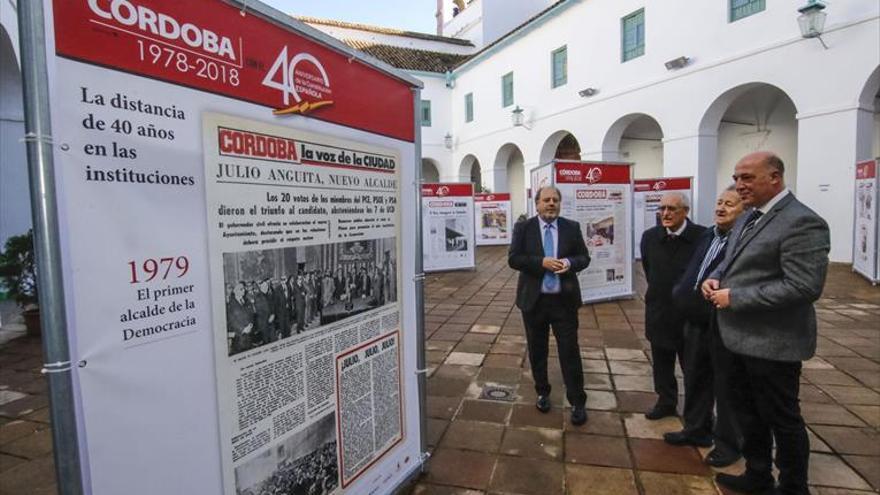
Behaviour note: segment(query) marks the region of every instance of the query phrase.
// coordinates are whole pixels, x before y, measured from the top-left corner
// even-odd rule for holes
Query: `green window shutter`
[[[765,0],[729,0],[729,13],[730,23],[765,10]]]
[[[431,127],[431,100],[421,100],[421,125],[425,127]]]
[[[473,96],[473,93],[469,93],[465,95],[465,122],[472,122],[474,119]]]
[[[512,105],[514,102],[514,94],[513,87],[514,89],[513,72],[506,74],[502,77],[502,107],[506,107]]]
[[[553,51],[551,55],[552,71],[552,87],[555,88],[567,84],[567,46],[563,46]]]
[[[624,62],[643,55],[645,50],[645,22],[644,9],[640,9],[622,19],[622,38],[621,42],[622,48],[622,61]]]

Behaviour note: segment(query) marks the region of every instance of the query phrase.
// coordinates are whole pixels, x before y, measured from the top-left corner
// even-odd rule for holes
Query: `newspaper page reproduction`
[[[555,163],[556,184],[563,196],[561,215],[579,222],[590,254],[591,260],[589,267],[579,274],[583,302],[588,302],[632,294],[631,194],[630,165],[624,164],[573,163]]]
[[[509,193],[479,193],[474,195],[474,203],[476,234],[476,245],[509,245],[512,234],[512,220],[511,201]]]
[[[203,115],[208,232],[222,459],[226,493],[247,494],[278,493],[327,494],[343,490],[340,465],[346,466],[345,483],[351,482],[357,473],[351,469],[373,463],[403,437],[400,368],[398,281],[398,157],[393,151],[221,114]],[[364,429],[363,422],[375,422],[372,442],[353,434],[340,437],[339,432],[349,432],[352,410],[359,414],[357,428]],[[341,386],[337,386],[337,359],[370,352],[343,372]],[[360,407],[364,400],[378,403],[375,407]]]
[[[876,282],[880,277],[877,245],[878,235],[878,193],[877,189],[878,183],[877,165],[879,161],[871,160],[857,163],[855,180],[854,239],[853,269],[865,276],[872,282]]]
[[[462,183],[426,183],[421,186],[422,196],[422,231],[423,265],[425,271],[436,271],[475,267],[475,235],[473,185]]]

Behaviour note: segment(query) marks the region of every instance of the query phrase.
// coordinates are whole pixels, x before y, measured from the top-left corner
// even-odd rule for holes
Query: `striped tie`
[[[760,218],[763,214],[759,209],[752,210],[746,223],[742,230],[739,238],[742,239],[752,230]]]

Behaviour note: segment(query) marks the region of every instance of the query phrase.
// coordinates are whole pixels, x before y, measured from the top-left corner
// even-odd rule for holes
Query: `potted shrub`
[[[23,315],[28,335],[36,336],[40,334],[40,318],[35,268],[35,258],[33,238],[33,230],[25,234],[11,237],[7,240],[4,248],[0,255],[0,279],[5,287],[8,295],[23,309]]]

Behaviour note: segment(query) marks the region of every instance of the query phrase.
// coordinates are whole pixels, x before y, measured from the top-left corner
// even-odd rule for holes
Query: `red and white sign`
[[[474,195],[475,207],[476,245],[504,245],[509,244],[512,233],[512,214],[510,193],[479,193]]]
[[[557,184],[570,183],[593,184],[629,184],[631,181],[630,170],[628,166],[623,166],[619,163],[579,163],[561,162],[555,164],[555,176]]]
[[[878,222],[878,214],[880,210],[877,205],[880,182],[878,182],[877,172],[878,160],[862,161],[856,164],[855,185],[853,269],[874,283],[880,282],[880,226]]]
[[[445,184],[439,183],[426,183],[422,185],[422,197],[473,197],[473,185],[469,183],[449,183]]]
[[[578,274],[581,290],[581,296],[584,303],[631,296],[633,292],[631,227],[632,217],[632,199],[631,164],[625,163],[560,161],[553,163],[553,178],[562,195],[561,216],[578,221],[591,256],[591,265]]]
[[[635,193],[648,192],[654,191],[659,192],[673,190],[690,190],[692,186],[692,177],[675,177],[673,178],[636,179],[633,183]]]
[[[56,52],[59,56],[144,76],[265,106],[276,110],[275,114],[310,113],[311,117],[412,142],[414,138],[413,95],[409,86],[311,39],[300,36],[249,11],[215,0],[191,0],[176,2],[153,0],[54,0]],[[137,106],[137,101],[130,100],[125,104]]]
[[[423,267],[425,271],[437,271],[470,268],[475,267],[475,247],[474,198],[473,183],[424,183],[421,188]]]

